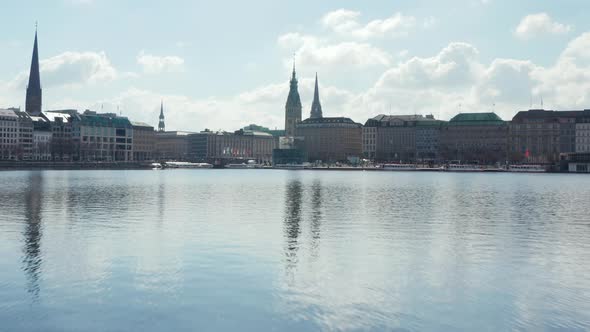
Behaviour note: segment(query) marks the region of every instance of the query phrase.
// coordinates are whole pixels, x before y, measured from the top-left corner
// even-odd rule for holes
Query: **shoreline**
[[[130,163],[118,163],[98,162],[94,163],[90,162],[53,162],[37,161],[33,162],[13,161],[0,161],[0,171],[15,170],[15,171],[24,170],[110,170],[108,169],[117,170],[130,170],[151,169],[150,163],[138,163],[134,162]]]
[[[153,170],[151,163],[128,162],[124,163],[118,163],[98,162],[94,163],[84,162],[12,162],[0,161],[0,171],[16,171],[39,170]],[[424,172],[435,173],[510,173],[541,174],[578,174],[580,173],[560,172],[556,171],[538,172],[517,172],[497,169],[464,171],[443,170],[439,168],[423,168],[412,170],[392,170],[374,167],[313,167],[309,168],[292,170],[284,168],[266,167],[260,168],[235,168],[232,170],[278,170],[301,171],[348,171],[390,172],[393,173],[405,172],[418,173]],[[183,169],[204,170],[209,168],[198,169],[200,168],[173,168],[176,169]],[[218,170],[221,169],[232,169],[230,168],[210,168]]]

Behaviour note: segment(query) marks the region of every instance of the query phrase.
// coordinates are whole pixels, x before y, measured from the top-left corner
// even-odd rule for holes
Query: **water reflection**
[[[551,176],[438,174],[363,172],[285,172],[224,170],[200,172],[107,172],[101,171],[0,173],[2,209],[0,213],[0,331],[51,331],[66,325],[70,330],[188,330],[196,328],[218,331],[253,330],[420,331],[473,331],[484,325],[489,330],[590,330],[590,279],[581,277],[590,274],[590,245],[588,241],[590,220],[584,207],[590,199],[590,177],[555,178]]]
[[[166,191],[165,184],[162,178],[160,178],[160,183],[158,187],[157,200],[158,219],[159,225],[162,225],[164,221],[164,213],[166,206],[166,196],[165,198]]]
[[[27,189],[24,196],[25,202],[25,223],[23,233],[23,240],[24,244],[23,249],[22,267],[27,279],[27,291],[32,295],[33,299],[37,299],[39,295],[40,289],[39,282],[41,273],[42,255],[41,256],[42,218],[41,214],[42,208],[42,201],[43,195],[42,193],[43,179],[41,172],[31,172],[29,176]]]
[[[296,267],[297,263],[297,252],[299,248],[298,241],[300,234],[301,215],[302,203],[302,182],[297,178],[288,180],[286,191],[285,210],[284,231],[286,238],[286,246],[285,251],[287,271],[290,275]]]
[[[312,185],[311,208],[311,255],[313,258],[317,258],[319,253],[319,246],[321,234],[322,210],[322,185],[320,180],[316,179]]]

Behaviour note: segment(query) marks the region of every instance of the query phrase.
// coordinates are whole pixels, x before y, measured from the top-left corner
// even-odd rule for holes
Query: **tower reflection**
[[[315,180],[312,186],[311,209],[311,254],[313,258],[317,258],[319,252],[319,248],[322,216],[322,185],[320,180]]]
[[[32,295],[33,299],[37,299],[39,295],[40,289],[39,283],[41,272],[42,257],[41,252],[41,240],[42,234],[41,225],[42,219],[41,215],[42,205],[42,192],[43,178],[41,172],[31,172],[28,185],[24,196],[25,202],[25,227],[23,233],[23,243],[24,241],[23,252],[22,267],[27,279],[27,291]]]
[[[291,271],[296,267],[297,261],[298,241],[300,233],[301,214],[302,204],[302,185],[300,179],[292,179],[288,181],[285,199],[285,212],[284,231],[286,239],[286,246],[285,250],[287,271]]]

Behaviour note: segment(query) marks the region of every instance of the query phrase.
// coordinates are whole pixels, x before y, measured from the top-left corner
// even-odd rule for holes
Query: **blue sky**
[[[309,114],[313,74],[319,73],[322,102],[325,116],[348,116],[359,122],[380,113],[403,114],[430,114],[446,120],[459,111],[470,112],[495,111],[507,120],[517,110],[537,105],[542,97],[546,108],[590,108],[590,45],[590,24],[583,15],[590,11],[590,2],[581,0],[534,0],[512,1],[501,0],[297,1],[156,1],[56,0],[3,3],[3,28],[0,32],[0,107],[24,105],[24,86],[30,61],[35,21],[39,21],[39,41],[44,93],[44,109],[66,108],[116,110],[118,106],[124,114],[136,120],[156,124],[159,99],[165,100],[168,129],[199,131],[205,128],[233,130],[251,123],[273,127],[282,127],[291,61],[295,52],[305,114]]]

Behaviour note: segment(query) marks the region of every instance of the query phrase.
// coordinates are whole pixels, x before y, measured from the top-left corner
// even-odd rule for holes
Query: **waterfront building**
[[[188,136],[195,133],[192,132],[180,131],[158,131],[156,134],[155,157],[160,160],[172,160],[181,161],[188,160],[189,156],[189,151]]]
[[[441,157],[449,161],[472,162],[480,162],[486,164],[506,161],[507,155],[508,129],[508,123],[504,121],[494,113],[460,113],[454,117],[447,123],[442,126],[440,137],[440,149]]]
[[[19,108],[9,108],[7,109],[0,109],[0,160],[30,160],[32,156],[33,134],[33,124],[31,118],[26,112],[22,112]]]
[[[576,140],[575,144],[576,144],[575,152],[582,153],[590,153],[590,110],[584,110],[582,114],[576,118],[575,133]]]
[[[365,156],[371,158],[382,161],[393,161],[412,162],[416,160],[418,155],[418,149],[423,157],[433,157],[437,154],[431,151],[438,146],[438,131],[436,133],[438,121],[434,120],[433,115],[384,115],[382,114],[367,120],[363,128],[364,138]],[[424,123],[424,127],[417,128],[419,123]],[[417,145],[417,138],[419,137],[419,145]]]
[[[309,118],[297,125],[297,136],[303,138],[304,150],[309,161],[338,162],[344,162],[362,157],[362,125],[346,117],[327,117],[325,118]]]
[[[271,162],[273,150],[278,146],[278,138],[266,132],[246,130],[241,129],[233,133],[227,132],[219,132],[205,131],[189,135],[189,148],[191,160],[200,161],[211,161],[219,163],[223,163],[228,160],[234,160],[238,159],[249,160],[255,160],[261,163],[266,162]]]
[[[292,77],[290,81],[290,88],[285,108],[285,136],[292,137],[296,135],[296,130],[297,124],[301,122],[302,116],[302,106],[298,89],[298,82],[296,76],[295,65],[294,63],[293,68]]]
[[[374,160],[376,157],[376,152],[377,130],[377,126],[367,126],[367,122],[362,129],[362,149],[363,157],[369,159]]]
[[[570,173],[590,173],[590,152],[577,152],[575,153],[566,153],[560,154],[560,161],[561,171],[566,171]]]
[[[518,112],[513,118],[510,126],[509,145],[509,160],[516,162],[539,163],[554,163],[558,161],[560,153],[568,153],[577,152],[576,144],[577,136],[576,131],[578,123],[583,124],[577,118],[584,118],[590,111],[559,111],[537,109]],[[585,126],[580,126],[581,131]]]
[[[133,161],[150,161],[154,159],[154,155],[156,143],[156,132],[154,131],[154,127],[142,122],[137,122],[131,121],[133,136]]]
[[[416,159],[422,161],[435,162],[440,160],[440,140],[441,128],[447,122],[439,120],[435,120],[432,116],[427,116],[425,120],[416,122]]]
[[[48,161],[52,159],[51,150],[52,134],[52,130],[51,123],[48,118],[42,114],[38,116],[30,116],[33,124],[33,136],[32,154],[31,159],[37,161]]]
[[[80,147],[75,138],[76,134],[79,139],[80,129],[80,117],[77,110],[71,109],[67,109],[63,110],[56,110],[44,111],[41,115],[50,122],[52,135],[50,145],[51,159],[55,161],[67,161],[78,160],[80,155],[79,147]]]
[[[270,134],[275,137],[281,137],[285,136],[285,130],[276,129],[272,129],[254,124],[249,125],[242,128],[245,131],[252,131],[265,132]]]
[[[272,156],[272,161],[273,165],[301,165],[307,161],[307,156],[304,149],[304,140],[300,137],[280,137],[278,143],[278,148],[273,149]]]
[[[79,121],[75,122],[76,129],[75,144],[79,149],[79,160],[84,161],[128,162],[133,160],[133,128],[128,118],[119,116],[113,113],[99,113],[87,110],[79,116]]]
[[[31,62],[29,78],[28,83],[26,90],[26,102],[25,111],[30,115],[37,116],[41,116],[42,104],[42,93],[40,79],[38,50],[37,31],[35,31],[35,35],[34,44]]]
[[[362,156],[362,125],[346,117],[323,117],[320,101],[318,84],[316,74],[316,82],[314,92],[314,100],[312,104],[311,117],[297,124],[296,129],[296,135],[303,139],[303,148],[309,161],[338,162],[343,162],[357,160]]]

